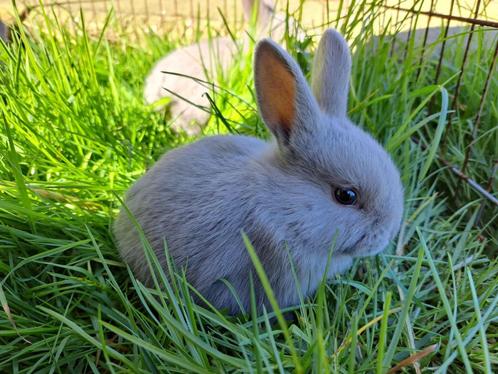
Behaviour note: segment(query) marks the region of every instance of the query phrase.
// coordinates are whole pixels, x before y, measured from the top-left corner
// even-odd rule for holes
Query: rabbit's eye
[[[349,188],[336,188],[334,192],[334,196],[337,202],[344,205],[354,205],[357,201],[358,197],[358,193],[353,189]]]

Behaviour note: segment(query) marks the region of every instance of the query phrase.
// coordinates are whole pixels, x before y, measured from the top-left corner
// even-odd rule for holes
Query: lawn
[[[386,146],[400,169],[405,190],[405,212],[400,234],[381,256],[358,260],[349,271],[322,284],[316,295],[284,314],[277,308],[266,313],[229,316],[222,311],[193,304],[188,284],[180,275],[160,288],[150,290],[137,281],[118,256],[111,228],[126,189],[166,151],[197,139],[171,132],[169,115],[145,106],[142,99],[143,80],[156,59],[188,41],[174,33],[159,35],[147,28],[125,28],[111,11],[96,33],[87,31],[85,16],[73,28],[61,23],[51,12],[38,12],[38,28],[22,29],[12,44],[0,46],[0,372],[117,372],[291,372],[384,373],[390,369],[408,372],[498,372],[498,213],[496,205],[451,171],[452,164],[460,169],[469,153],[465,174],[493,195],[498,148],[498,74],[491,73],[488,93],[482,106],[481,99],[493,53],[481,35],[475,37],[476,48],[471,50],[461,82],[458,105],[452,104],[465,47],[464,39],[455,37],[442,62],[440,78],[434,83],[439,58],[414,44],[392,43],[388,36],[371,43],[375,31],[396,29],[404,19],[385,12],[378,2],[359,1],[341,9],[340,17],[322,17],[325,22],[341,30],[354,50],[349,116]],[[219,88],[211,94],[215,111],[203,135],[234,133],[269,137],[255,107],[251,51],[241,52],[228,73],[218,77]],[[297,38],[292,31],[283,43],[309,77],[312,56],[321,30],[307,27],[304,38]],[[183,22],[176,27],[193,27]]]

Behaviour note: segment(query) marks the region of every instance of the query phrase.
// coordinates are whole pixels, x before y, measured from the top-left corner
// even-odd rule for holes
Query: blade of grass
[[[243,240],[259,278],[263,286],[265,292],[276,316],[286,340],[297,373],[301,373],[302,371],[301,365],[291,336],[289,332],[288,327],[274,294],[267,276],[253,246],[246,234],[242,233]]]
[[[421,247],[418,252],[417,261],[411,277],[410,285],[408,291],[405,295],[400,291],[401,300],[403,304],[396,328],[393,335],[390,340],[391,340],[385,356],[385,360],[383,364],[383,367],[387,368],[391,366],[392,359],[399,342],[401,334],[407,320],[412,303],[413,298],[417,289],[423,260],[424,258],[424,249]]]
[[[384,366],[384,355],[386,343],[388,324],[388,320],[390,309],[392,296],[392,292],[386,292],[385,298],[382,318],[379,335],[379,342],[377,348],[377,354],[376,373],[381,374],[385,372]]]
[[[450,303],[446,295],[446,290],[442,282],[429,250],[424,236],[418,227],[416,229],[422,248],[423,248],[431,270],[432,276],[436,284],[442,303],[453,333],[457,341],[458,350],[464,363],[467,372],[472,374],[472,368],[458,327],[455,316],[453,314]]]

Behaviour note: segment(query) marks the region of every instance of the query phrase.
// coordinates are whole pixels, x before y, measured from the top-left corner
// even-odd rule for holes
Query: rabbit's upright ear
[[[312,87],[313,93],[318,102],[321,110],[332,116],[345,116],[347,111],[347,104],[349,88],[349,83],[351,71],[351,55],[347,43],[339,32],[333,29],[326,30],[321,39],[315,55],[312,74]]]
[[[264,39],[256,46],[254,63],[255,73],[255,83],[258,105],[261,116],[265,123],[282,145],[288,143],[291,134],[301,127],[309,126],[313,122],[311,117],[318,112],[318,106],[297,63],[277,44],[269,39]]]

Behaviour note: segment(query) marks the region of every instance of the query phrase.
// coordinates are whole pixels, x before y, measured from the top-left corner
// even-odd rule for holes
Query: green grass
[[[22,32],[20,41],[0,48],[0,319],[0,372],[290,372],[382,373],[413,354],[436,344],[418,364],[422,372],[492,372],[498,369],[498,250],[496,209],[437,160],[443,153],[452,164],[461,165],[470,139],[475,139],[467,174],[486,186],[498,145],[497,79],[494,75],[479,130],[472,127],[491,54],[481,48],[470,56],[462,84],[460,105],[449,130],[447,125],[462,49],[446,56],[438,86],[433,81],[437,60],[428,57],[419,62],[420,51],[412,45],[407,51],[394,49],[387,39],[375,49],[367,43],[375,22],[383,22],[381,16],[367,18],[363,12],[382,11],[362,1],[348,11],[343,8],[339,25],[355,48],[350,111],[351,117],[387,146],[400,168],[406,191],[406,211],[400,236],[382,256],[357,261],[349,272],[321,284],[316,296],[293,309],[294,321],[285,321],[287,314],[277,308],[258,317],[254,310],[245,316],[231,317],[216,309],[194,305],[187,282],[180,275],[169,282],[160,270],[156,278],[163,290],[144,288],[118,258],[110,228],[125,190],[166,150],[194,140],[173,134],[168,128],[169,118],[142,105],[142,82],[153,62],[181,41],[145,33],[136,41],[111,18],[107,28],[119,36],[111,43],[105,35],[90,37],[81,25],[76,36],[47,14],[42,31],[29,37]],[[230,132],[267,136],[263,125],[256,115],[249,53],[242,56],[222,80],[214,102],[220,113],[212,118],[205,133]],[[289,37],[286,44],[308,75],[318,30],[308,30],[304,42]],[[353,37],[359,25],[365,28],[361,37]]]

